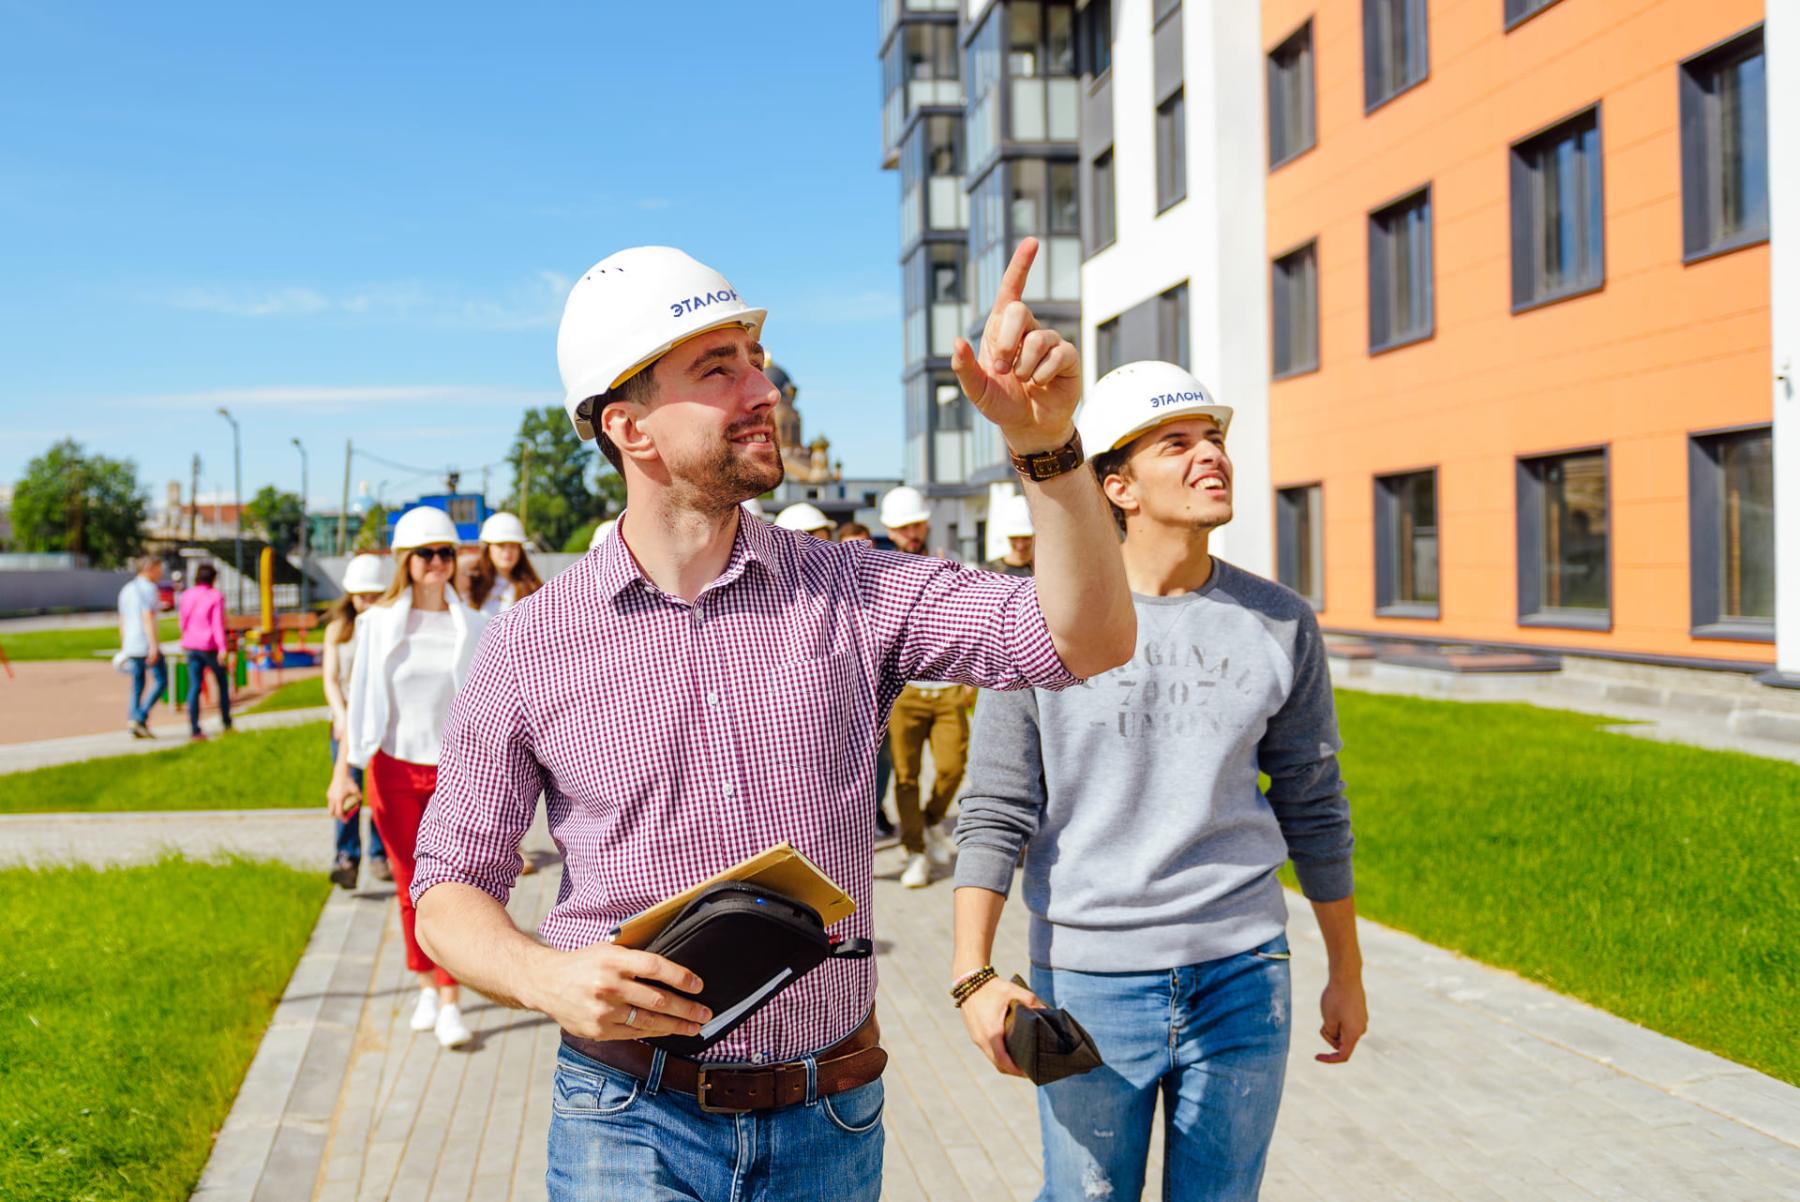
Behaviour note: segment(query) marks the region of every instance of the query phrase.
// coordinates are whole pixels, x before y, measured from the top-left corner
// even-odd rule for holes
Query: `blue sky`
[[[295,435],[308,445],[313,501],[334,505],[341,485],[344,440],[402,465],[474,469],[502,458],[524,406],[559,402],[554,328],[569,281],[613,249],[640,243],[674,243],[721,269],[750,302],[772,310],[764,342],[799,383],[808,436],[823,429],[851,473],[898,474],[901,433],[897,176],[879,169],[879,74],[871,0],[789,0],[772,6],[698,2],[132,5],[0,0],[0,363],[0,483],[16,480],[27,460],[65,434],[104,454],[134,459],[153,500],[201,454],[203,491],[230,488],[230,429],[214,410],[226,403],[244,426],[244,487],[300,487]],[[387,481],[389,498],[415,495],[435,481],[369,461],[357,463],[352,480]],[[511,484],[504,467],[492,477],[496,495]]]

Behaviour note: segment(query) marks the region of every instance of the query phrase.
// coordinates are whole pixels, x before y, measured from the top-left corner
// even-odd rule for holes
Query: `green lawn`
[[[1646,741],[1597,731],[1610,720],[1520,706],[1430,701],[1344,691],[1337,694],[1345,751],[1342,758],[1357,839],[1356,867],[1358,911],[1432,942],[1514,971],[1629,1019],[1799,1085],[1800,1049],[1792,1024],[1800,996],[1800,765]]]
[[[117,651],[121,647],[117,622],[103,626],[65,630],[26,631],[0,635],[0,647],[13,662],[78,659],[93,660]],[[179,636],[178,621],[172,616],[159,619],[159,639],[170,642]]]
[[[322,677],[313,677],[283,684],[259,701],[247,708],[245,712],[267,712],[326,706]]]
[[[199,864],[176,858],[151,865],[102,871],[86,868],[0,870],[0,1127],[0,1198],[21,1202],[187,1200],[330,887],[320,874],[264,863]]]
[[[330,775],[328,722],[321,721],[296,726],[240,733],[197,744],[179,743],[170,751],[104,758],[0,776],[0,813],[289,808],[323,808]]]

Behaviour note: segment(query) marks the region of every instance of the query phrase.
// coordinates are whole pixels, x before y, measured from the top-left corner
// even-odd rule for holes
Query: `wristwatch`
[[[1012,466],[1022,476],[1036,482],[1044,482],[1082,466],[1085,458],[1078,430],[1071,433],[1070,439],[1060,447],[1052,450],[1037,452],[1024,456],[1008,451]]]

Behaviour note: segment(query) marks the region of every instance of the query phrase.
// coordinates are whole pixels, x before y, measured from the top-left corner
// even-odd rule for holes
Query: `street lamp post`
[[[307,512],[308,496],[308,458],[306,450],[300,439],[294,437],[291,441],[299,452],[302,460],[302,488],[301,499],[302,521],[300,535],[301,580],[300,593],[300,605],[302,612],[307,612],[309,605],[309,580],[308,561],[310,521]]]
[[[222,406],[216,411],[231,424],[233,432],[234,458],[234,567],[237,577],[237,612],[244,613],[242,541],[241,451],[239,422]]]

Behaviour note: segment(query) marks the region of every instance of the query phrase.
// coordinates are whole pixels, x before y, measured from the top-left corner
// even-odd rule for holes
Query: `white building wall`
[[[1096,326],[1186,280],[1189,288],[1191,368],[1235,412],[1228,447],[1233,461],[1235,516],[1213,539],[1213,552],[1254,573],[1273,574],[1273,501],[1269,473],[1267,283],[1264,243],[1263,83],[1259,4],[1248,0],[1184,5],[1183,79],[1187,146],[1188,197],[1159,215],[1155,212],[1156,172],[1154,137],[1153,0],[1114,0],[1117,29],[1112,62],[1113,140],[1117,195],[1116,242],[1087,261],[1082,272],[1083,347],[1094,348]],[[1083,354],[1088,387],[1096,378],[1093,355]]]
[[[1772,279],[1774,462],[1776,521],[1776,608],[1778,672],[1800,681],[1800,69],[1800,40],[1800,4],[1782,0],[1768,5],[1764,29],[1767,75]]]

